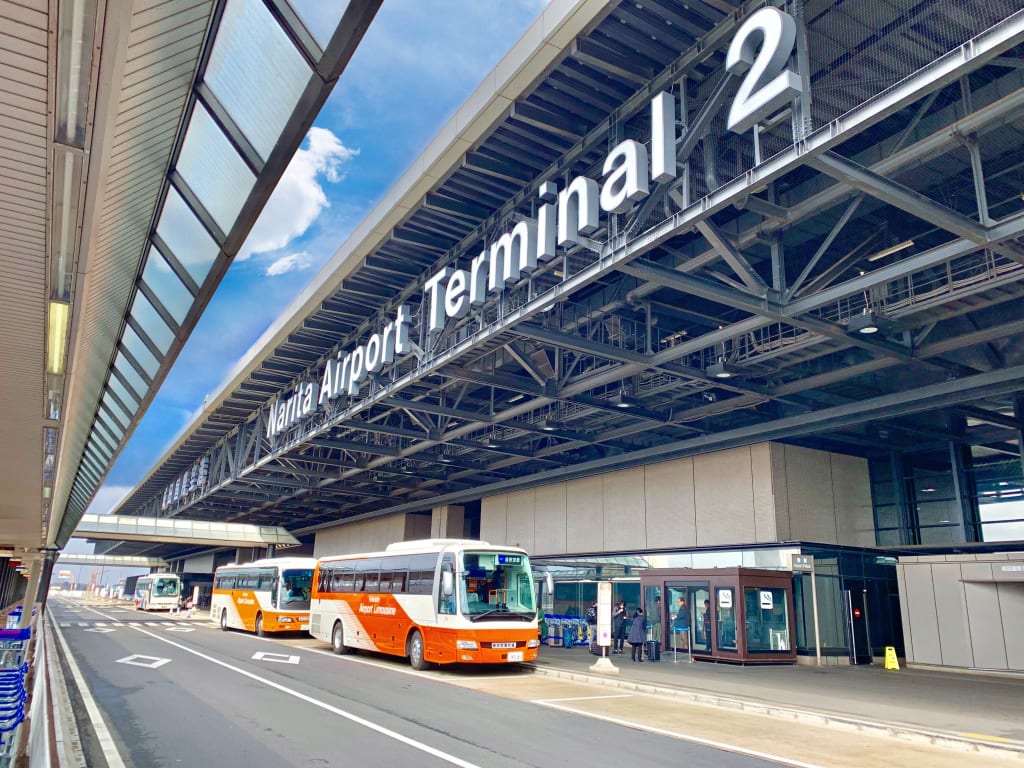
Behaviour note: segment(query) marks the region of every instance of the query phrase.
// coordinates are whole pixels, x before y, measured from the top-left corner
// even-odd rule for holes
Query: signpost
[[[819,625],[818,603],[817,599],[816,582],[814,564],[814,556],[802,554],[793,554],[791,557],[791,571],[796,572],[809,573],[811,584],[815,641],[816,651],[816,660],[817,666],[821,666],[821,651]]]
[[[612,583],[608,581],[598,581],[597,586],[597,611],[596,642],[601,649],[601,655],[590,668],[592,671],[610,674],[618,674],[619,670],[614,665],[608,655],[608,649],[611,644],[611,615]]]

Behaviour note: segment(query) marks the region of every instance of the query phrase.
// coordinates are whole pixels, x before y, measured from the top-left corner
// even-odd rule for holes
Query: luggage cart
[[[27,697],[25,682],[28,671],[26,656],[31,636],[31,628],[23,629],[0,629],[0,766],[9,766],[16,738],[17,730],[24,720]]]

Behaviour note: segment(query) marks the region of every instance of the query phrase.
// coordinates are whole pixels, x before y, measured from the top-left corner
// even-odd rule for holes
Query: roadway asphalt
[[[684,655],[663,654],[660,662],[632,662],[628,653],[610,656],[600,662],[584,646],[569,649],[542,646],[538,661],[531,667],[539,675],[634,691],[679,697],[685,700],[785,718],[894,735],[906,739],[953,745],[1024,759],[1024,674],[971,673],[942,670],[908,668],[885,670],[881,665],[859,666],[750,665],[744,666],[698,661],[690,664]],[[211,622],[208,613],[196,610],[190,618],[196,622]]]
[[[798,718],[863,729],[877,729],[904,737],[968,744],[1001,752],[1016,752],[1024,759],[1024,674],[976,674],[943,670],[904,668],[886,671],[883,666],[809,666],[799,665],[743,666],[700,661],[689,663],[686,655],[663,654],[659,662],[631,662],[629,652],[608,657],[595,667],[598,659],[584,647],[567,649],[543,646],[536,666],[537,673],[622,688],[679,696],[696,701],[790,718]]]

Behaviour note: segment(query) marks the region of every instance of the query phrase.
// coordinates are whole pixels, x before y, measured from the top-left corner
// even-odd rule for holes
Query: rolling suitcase
[[[656,640],[649,640],[647,643],[647,654],[648,660],[653,662],[660,661],[660,641]]]

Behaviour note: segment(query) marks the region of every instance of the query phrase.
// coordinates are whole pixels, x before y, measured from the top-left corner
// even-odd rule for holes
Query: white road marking
[[[607,716],[572,707],[549,703],[552,700],[534,700],[537,704],[559,710],[639,730],[721,750],[756,758],[795,768],[823,768],[818,765],[745,748],[730,744],[702,738],[674,731],[658,728],[644,724],[615,717]]]
[[[171,626],[173,627],[168,627],[166,631],[170,632],[189,633],[194,631],[194,627],[184,626]]]
[[[168,663],[170,663],[171,659],[150,656],[137,654],[136,654],[116,660],[116,663],[121,663],[143,667],[152,669],[156,669]]]
[[[150,632],[136,626],[136,631],[229,670],[348,720],[415,749],[462,768],[482,768],[477,765],[408,737],[358,716],[245,670],[222,661],[206,654]]]
[[[101,627],[97,627],[95,628],[88,628],[84,630],[85,632],[106,633],[114,632],[115,630],[111,628]]]
[[[280,663],[299,664],[301,658],[296,655],[281,654],[264,652],[255,652],[251,658],[257,660],[267,661]]]
[[[126,768],[125,764],[121,758],[114,741],[78,667],[64,639],[63,634],[58,627],[54,626],[54,631],[60,645],[76,686],[84,704],[100,746],[109,768]]]

